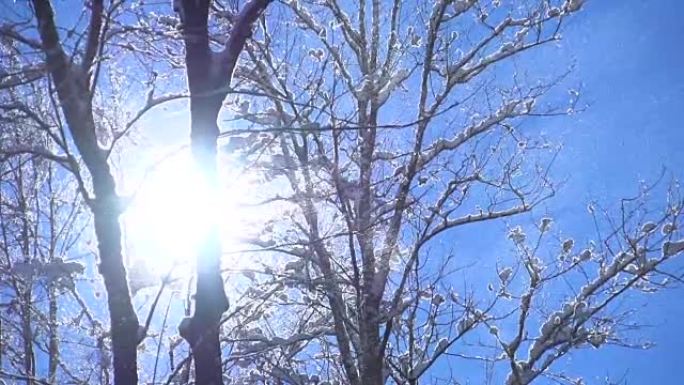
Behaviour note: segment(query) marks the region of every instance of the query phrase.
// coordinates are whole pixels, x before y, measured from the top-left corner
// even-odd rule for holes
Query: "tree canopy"
[[[564,193],[563,177],[553,170],[564,138],[540,127],[548,121],[569,125],[587,106],[572,75],[572,62],[553,69],[528,59],[538,51],[553,55],[567,23],[592,8],[581,0],[408,0],[262,0],[86,1],[81,4],[36,0],[1,6],[0,37],[0,382],[35,384],[298,384],[342,385],[499,383],[509,385],[539,383],[584,384],[584,374],[564,367],[568,354],[593,354],[607,346],[648,348],[638,323],[637,295],[679,286],[681,278],[676,258],[684,252],[681,217],[684,201],[675,175],[665,174],[634,182],[639,191],[610,206],[576,200],[574,210],[587,210],[585,232],[565,233],[547,204]],[[138,219],[148,216],[181,229],[173,234],[162,225],[161,246],[151,243],[153,226]],[[144,193],[165,165],[171,164],[169,181],[151,194]]]

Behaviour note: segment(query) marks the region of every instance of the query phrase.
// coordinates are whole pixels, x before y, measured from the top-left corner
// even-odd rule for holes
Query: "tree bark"
[[[32,385],[33,383],[32,379],[35,375],[35,356],[33,350],[33,333],[31,319],[32,293],[30,286],[25,288],[25,291],[22,296],[22,325],[21,329],[22,331],[24,362],[24,369],[26,377],[26,385]]]
[[[48,331],[49,335],[48,350],[48,382],[55,383],[58,365],[60,359],[59,354],[59,338],[58,317],[57,290],[51,283],[48,288],[49,313],[48,318]]]
[[[183,0],[175,10],[179,13],[183,24],[188,85],[190,92],[191,130],[191,144],[194,161],[204,180],[204,189],[199,189],[195,200],[198,217],[210,223],[190,225],[208,225],[196,258],[197,276],[194,313],[180,329],[182,337],[189,342],[194,358],[196,385],[223,385],[220,339],[220,318],[229,306],[220,271],[221,249],[218,222],[215,217],[215,209],[205,203],[214,201],[219,186],[216,154],[219,131],[217,120],[222,103],[227,94],[235,65],[247,39],[251,34],[252,25],[264,11],[270,0],[251,0],[237,16],[224,50],[219,53],[212,52],[209,42],[208,20],[210,0]]]
[[[48,0],[34,0],[33,4],[43,51],[45,55],[47,67],[56,88],[61,108],[75,144],[91,176],[94,198],[85,197],[93,214],[100,261],[99,272],[103,277],[108,299],[111,334],[114,376],[114,385],[134,385],[138,383],[137,367],[138,319],[132,305],[122,253],[121,238],[122,234],[119,219],[121,213],[120,200],[116,192],[116,184],[108,162],[106,151],[100,148],[97,140],[91,99],[90,78],[87,66],[77,66],[66,55],[61,44],[55,23],[53,10]],[[100,44],[98,22],[94,22],[89,33],[88,45]],[[92,52],[92,47],[88,47],[85,52]],[[93,58],[85,57],[86,61]]]

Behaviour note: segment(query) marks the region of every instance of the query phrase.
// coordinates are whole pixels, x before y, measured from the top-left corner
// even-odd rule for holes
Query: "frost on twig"
[[[667,274],[659,278],[663,268],[670,259],[681,256],[684,251],[684,241],[671,239],[674,234],[668,233],[662,237],[655,236],[656,223],[674,223],[680,220],[681,203],[676,192],[670,191],[668,201],[675,203],[657,220],[634,223],[638,212],[641,217],[657,216],[646,210],[643,196],[627,201],[630,205],[623,204],[621,230],[603,241],[604,248],[599,248],[591,241],[589,247],[581,250],[571,257],[574,240],[568,239],[560,243],[560,254],[564,257],[559,264],[552,262],[543,270],[535,270],[540,274],[530,275],[529,289],[522,298],[518,324],[521,330],[514,339],[502,344],[512,368],[507,377],[507,384],[513,385],[528,384],[538,377],[551,374],[554,363],[570,351],[583,346],[590,346],[596,349],[608,344],[613,344],[642,347],[648,345],[630,343],[627,338],[629,332],[620,321],[624,314],[615,313],[614,303],[628,290],[654,293],[667,281]],[[556,310],[548,309],[539,321],[540,326],[538,331],[527,330],[534,321],[531,313],[535,307],[542,307],[541,299],[534,300],[544,288],[556,287],[555,281],[562,278],[572,282],[572,276],[580,272],[586,282],[575,289],[573,294],[565,298]],[[517,245],[523,263],[529,265],[530,260],[539,260],[529,255],[540,253],[541,240],[548,232],[541,226],[538,240],[525,240]],[[529,340],[527,352],[520,352],[523,339]]]

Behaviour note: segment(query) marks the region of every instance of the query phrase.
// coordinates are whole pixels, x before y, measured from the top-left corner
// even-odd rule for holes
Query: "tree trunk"
[[[219,333],[221,315],[228,309],[228,300],[226,296],[220,271],[221,245],[217,220],[214,207],[206,202],[216,202],[215,196],[218,186],[218,179],[216,157],[216,143],[218,135],[218,129],[216,121],[222,100],[215,97],[197,97],[191,99],[191,130],[193,158],[204,179],[204,188],[198,190],[203,193],[197,196],[195,210],[201,211],[198,216],[209,223],[205,223],[207,229],[201,242],[196,259],[197,276],[194,313],[187,328],[182,331],[182,335],[190,344],[194,358],[196,385],[222,385],[222,369]],[[201,224],[190,224],[196,226]]]
[[[360,370],[362,379],[362,385],[381,385],[384,383],[383,374],[383,360],[380,356],[380,338],[378,322],[378,307],[375,300],[371,296],[367,296],[361,307],[361,322],[359,327],[359,331],[361,344]]]
[[[35,368],[34,363],[35,361],[33,349],[33,335],[31,319],[32,293],[29,282],[22,296],[22,333],[24,356],[24,369],[26,377],[26,385],[32,385],[33,383],[32,379],[35,375]]]
[[[226,296],[220,271],[221,243],[215,209],[210,203],[216,202],[216,194],[219,187],[216,156],[219,131],[217,121],[219,112],[231,81],[234,67],[247,39],[251,34],[252,25],[261,14],[271,0],[251,0],[237,16],[224,51],[215,54],[210,48],[208,26],[210,0],[184,0],[176,10],[180,15],[184,30],[185,56],[190,94],[191,124],[191,139],[193,158],[204,179],[204,189],[199,189],[195,201],[195,209],[199,211],[198,217],[209,223],[190,225],[205,225],[206,230],[197,257],[197,275],[194,313],[180,329],[182,337],[189,342],[194,357],[196,385],[223,385],[220,339],[220,318],[228,308],[228,300]]]
[[[110,199],[96,199],[94,213],[95,232],[98,240],[98,248],[100,259],[99,272],[103,276],[107,295],[110,318],[111,337],[115,385],[130,385],[138,383],[137,366],[138,320],[131,302],[121,248],[121,230],[119,220],[119,209],[116,205],[117,200],[112,200],[110,195]]]
[[[35,374],[35,359],[33,349],[32,310],[32,294],[33,278],[28,278],[20,285],[20,289],[17,293],[21,299],[21,331],[23,342],[23,357],[24,373],[27,378],[25,381],[26,385],[32,385],[33,381],[31,380]],[[24,182],[22,170],[20,168],[17,177],[19,196],[19,207],[22,225],[21,230],[21,249],[23,256],[25,262],[32,262],[30,242],[30,233],[29,212]]]
[[[48,331],[49,335],[48,352],[48,380],[50,383],[54,383],[56,379],[57,368],[59,360],[59,343],[58,322],[57,289],[50,283],[48,290],[49,311],[48,314]]]
[[[116,193],[116,184],[109,165],[106,152],[100,148],[97,139],[91,99],[89,68],[74,64],[64,51],[55,25],[54,14],[49,1],[34,0],[33,4],[43,51],[46,58],[47,67],[56,88],[61,108],[74,142],[91,176],[94,198],[85,197],[93,214],[100,261],[99,271],[103,277],[108,299],[111,333],[115,385],[134,385],[138,383],[137,367],[138,319],[132,305],[122,253],[121,238],[122,234],[119,219],[121,213],[120,200]],[[89,45],[99,44],[99,29],[94,27],[90,34]]]

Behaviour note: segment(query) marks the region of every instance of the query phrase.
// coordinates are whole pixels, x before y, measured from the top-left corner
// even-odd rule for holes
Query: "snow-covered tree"
[[[168,26],[173,12],[178,11],[185,41],[190,97],[193,154],[211,185],[214,179],[218,110],[230,84],[234,65],[255,22],[269,1],[251,1],[236,15],[223,53],[213,55],[209,46],[208,23],[209,1],[182,1],[166,4],[165,17],[159,17],[154,13],[159,7],[138,2],[129,5],[124,2],[84,1],[85,7],[77,18],[59,17],[80,13],[45,1],[36,1],[11,7],[3,15],[0,33],[3,62],[0,68],[0,89],[8,91],[1,99],[0,111],[33,122],[30,128],[10,128],[15,133],[39,134],[49,144],[42,147],[16,140],[3,140],[0,144],[0,154],[7,157],[24,155],[52,161],[68,174],[64,179],[73,182],[92,215],[97,246],[98,267],[107,293],[109,325],[100,343],[103,349],[111,349],[113,380],[114,384],[136,384],[139,379],[139,349],[150,331],[151,320],[161,295],[169,282],[163,282],[144,322],[139,321],[133,298],[139,288],[136,265],[130,266],[127,274],[121,218],[129,203],[121,194],[120,181],[113,158],[144,114],[160,104],[180,98],[182,94],[156,95],[159,78],[168,78],[168,74],[160,76],[151,63],[165,58],[145,51],[139,52],[130,44],[157,32],[169,40],[182,37],[175,31],[150,28],[150,21]],[[220,241],[211,227],[197,254],[197,285],[194,316],[181,325],[184,337],[190,342],[197,368],[194,380],[199,385],[215,384],[221,381],[220,345],[218,339],[218,320],[227,307],[218,264],[220,256]],[[124,92],[141,92],[137,82],[143,79],[147,91],[140,108],[131,108]],[[44,269],[27,260],[24,270]],[[210,197],[199,192],[195,200],[199,202]],[[43,103],[32,103],[35,95],[39,95]],[[174,67],[172,63],[164,68],[170,72]],[[155,362],[152,377],[154,381],[157,366]],[[140,59],[145,60],[138,65],[132,63]],[[177,84],[168,84],[164,88],[172,88]]]
[[[65,368],[66,358],[61,354],[69,349],[66,342],[94,343],[94,339],[88,336],[88,331],[96,327],[90,314],[79,294],[77,282],[83,279],[84,263],[82,250],[87,218],[78,192],[70,180],[65,181],[64,174],[56,164],[37,155],[19,151],[14,154],[4,153],[0,159],[0,373],[15,381],[30,384],[38,377],[54,381],[68,371],[77,378],[84,373],[78,368]],[[15,149],[21,146],[33,149],[34,154],[49,150],[49,141],[41,134],[31,130],[37,122],[20,110],[4,114],[0,126],[0,141],[6,146],[11,143]],[[66,353],[74,359],[83,360],[90,352]],[[87,318],[83,324],[74,318]]]
[[[124,261],[120,217],[126,205],[117,188],[117,180],[111,159],[142,114],[154,107],[177,96],[155,96],[151,91],[140,107],[125,106],[120,75],[128,56],[119,56],[125,49],[120,48],[128,31],[118,23],[125,7],[122,2],[92,1],[81,12],[82,18],[70,19],[57,14],[48,0],[10,5],[5,4],[0,26],[0,53],[2,57],[0,68],[0,110],[4,119],[3,137],[0,143],[0,154],[10,165],[23,159],[49,161],[60,171],[51,180],[72,186],[90,213],[97,245],[97,268],[102,277],[106,295],[109,320],[104,327],[101,320],[89,317],[93,333],[99,337],[94,352],[99,351],[105,374],[100,381],[109,384],[109,371],[113,372],[115,385],[138,383],[137,349],[144,336],[130,295]],[[65,257],[54,250],[39,260],[28,255],[19,257],[18,268],[41,275],[59,275],[62,270],[72,270],[77,267],[70,262],[56,260]],[[97,369],[77,361],[89,374],[77,375],[77,368],[67,368],[55,379],[53,369],[49,375],[57,382],[87,381]],[[43,244],[50,230],[41,221],[37,221],[35,230],[26,241],[33,245]],[[39,218],[48,208],[26,207],[25,214]],[[66,244],[70,242],[68,234],[76,232],[76,228],[67,228],[63,234],[51,236]],[[149,73],[143,70],[126,79],[133,83],[148,77]],[[62,316],[77,319],[77,327],[83,317],[81,309]],[[46,173],[43,169],[35,168],[34,175]],[[92,354],[91,349],[83,349],[83,353]],[[69,358],[75,358],[82,352],[78,352]],[[95,285],[91,294],[100,288]]]
[[[191,146],[194,159],[204,178],[204,182],[209,188],[199,191],[195,198],[197,203],[213,200],[220,184],[217,169],[217,140],[219,135],[218,116],[225,98],[230,88],[235,66],[247,40],[251,35],[254,23],[258,20],[271,0],[250,0],[242,9],[225,13],[231,20],[230,31],[227,35],[225,45],[218,53],[211,48],[209,25],[210,0],[174,2],[174,11],[178,12],[185,48],[185,62],[190,96]],[[190,344],[194,358],[196,378],[197,385],[215,385],[221,382],[223,377],[220,337],[220,319],[229,306],[220,269],[222,249],[218,222],[211,219],[217,209],[210,205],[198,204],[196,210],[203,211],[198,217],[203,221],[211,221],[214,225],[207,229],[197,250],[195,303],[192,316],[185,319],[179,330],[181,335]]]
[[[555,371],[554,362],[575,348],[627,342],[622,325],[628,314],[615,314],[614,300],[635,290],[653,291],[660,287],[660,267],[680,250],[677,234],[655,236],[654,230],[665,223],[679,222],[683,202],[674,189],[661,210],[616,222],[609,215],[592,243],[553,238],[550,218],[541,219],[533,237],[515,223],[536,214],[534,210],[556,193],[550,168],[559,147],[529,122],[547,117],[569,115],[579,110],[579,93],[571,89],[568,104],[559,104],[554,96],[568,70],[535,76],[533,68],[519,68],[529,51],[550,49],[561,40],[562,24],[582,8],[580,1],[358,1],[290,1],[271,11],[256,38],[246,46],[247,59],[236,68],[237,97],[228,97],[237,129],[226,130],[225,151],[244,164],[265,186],[253,201],[279,214],[245,238],[262,256],[263,270],[249,274],[245,318],[256,311],[262,321],[234,331],[234,359],[243,364],[246,382],[273,377],[284,383],[408,384],[461,381],[457,370],[446,376],[444,368],[457,368],[459,361],[481,360],[509,384],[527,384],[542,376],[569,383],[579,381],[573,374]],[[485,286],[469,280],[463,253],[449,245],[472,226],[495,232],[499,223],[510,223],[511,256],[501,257],[498,250],[481,250],[478,256],[500,265]]]
[[[383,0],[181,1],[163,2],[92,0],[74,12],[62,3],[36,0],[0,15],[0,231],[0,310],[11,310],[0,315],[0,380],[55,384],[291,384],[352,385],[464,383],[469,362],[485,365],[481,383],[583,383],[582,375],[558,365],[571,352],[610,345],[647,347],[634,331],[637,313],[616,303],[680,283],[668,262],[682,254],[682,197],[675,181],[666,189],[647,186],[615,208],[590,205],[591,230],[569,237],[544,207],[560,190],[551,166],[560,148],[553,134],[537,128],[550,116],[561,122],[582,109],[578,93],[566,79],[571,68],[539,69],[528,58],[543,49],[552,56],[566,22],[584,9],[581,0]],[[210,222],[197,253],[196,279],[150,276],[151,256],[132,261],[125,244],[129,229],[119,220],[136,196],[123,197],[125,178],[116,158],[135,163],[136,128],[161,105],[187,96],[191,103],[173,105],[190,116],[191,148],[205,178],[187,203]],[[221,263],[218,211],[211,203],[230,198],[215,195],[225,168],[256,187],[241,198],[260,214],[239,229],[240,247]],[[68,250],[87,250],[88,246],[56,234],[53,225],[76,237],[93,222],[96,260],[74,260]],[[466,254],[461,247],[483,234],[506,245],[484,245]],[[103,289],[108,299],[107,311],[97,302]],[[34,365],[37,356],[49,358],[47,368]],[[151,118],[161,131],[164,114]]]

